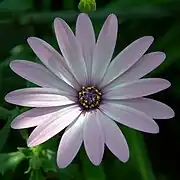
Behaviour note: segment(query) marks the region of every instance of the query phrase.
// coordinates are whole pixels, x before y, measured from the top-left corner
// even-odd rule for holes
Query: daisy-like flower
[[[140,79],[161,64],[165,58],[165,54],[161,52],[156,52],[144,54],[153,42],[153,37],[149,36],[142,37],[129,45],[111,61],[116,42],[118,26],[117,18],[114,14],[109,15],[102,28],[96,42],[93,28],[89,17],[85,14],[80,14],[77,19],[75,36],[64,20],[56,18],[54,22],[55,33],[62,55],[60,54],[47,43],[39,38],[33,37],[28,38],[29,45],[44,65],[39,64],[23,60],[16,60],[10,63],[11,68],[15,73],[41,87],[18,89],[6,95],[5,100],[10,103],[22,106],[34,107],[32,109],[25,112],[15,118],[11,125],[12,128],[19,129],[33,127],[37,126],[28,138],[27,143],[29,147],[36,146],[46,141],[57,134],[65,128],[65,131],[61,138],[57,154],[57,163],[60,168],[66,167],[75,157],[83,142],[88,156],[91,162],[95,165],[99,165],[102,161],[105,143],[113,154],[123,162],[127,161],[129,157],[129,151],[127,143],[121,131],[115,121],[131,128],[141,131],[151,133],[159,133],[159,127],[153,119],[163,119],[172,118],[174,114],[173,110],[163,103],[144,97],[148,95],[153,94],[168,88],[170,84],[167,80],[158,78],[150,78]]]

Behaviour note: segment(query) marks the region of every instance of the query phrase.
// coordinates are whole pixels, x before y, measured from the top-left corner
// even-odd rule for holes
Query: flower
[[[104,151],[104,144],[106,144],[113,154],[123,162],[127,161],[129,157],[129,152],[128,145],[121,131],[115,121],[134,129],[145,132],[152,133],[159,133],[159,127],[153,119],[165,119],[172,118],[174,114],[173,110],[163,103],[144,97],[148,95],[153,94],[168,88],[170,84],[167,80],[158,78],[141,78],[150,72],[162,63],[166,55],[162,52],[155,52],[143,55],[153,42],[153,37],[149,36],[142,37],[129,45],[111,61],[116,42],[118,25],[117,18],[114,14],[109,15],[102,28],[96,42],[93,28],[90,20],[87,15],[82,13],[78,16],[76,26],[75,36],[66,22],[57,17],[54,22],[55,33],[62,55],[41,39],[34,37],[27,38],[29,45],[44,65],[22,60],[11,61],[10,66],[13,71],[25,79],[32,82],[40,87],[27,88],[13,91],[6,95],[5,100],[10,103],[22,106],[34,107],[32,109],[25,112],[15,118],[11,125],[12,128],[17,129],[33,127],[37,126],[28,138],[27,143],[29,147],[36,146],[46,141],[66,128],[64,133],[61,138],[57,154],[57,164],[61,169],[69,165],[76,155],[83,142],[88,156],[90,160],[95,166],[101,163]]]

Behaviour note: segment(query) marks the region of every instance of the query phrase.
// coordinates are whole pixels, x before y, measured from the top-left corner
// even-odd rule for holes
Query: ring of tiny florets
[[[78,100],[80,107],[84,110],[88,110],[86,111],[98,108],[102,99],[102,94],[100,90],[93,86],[82,86],[81,90],[78,93]]]

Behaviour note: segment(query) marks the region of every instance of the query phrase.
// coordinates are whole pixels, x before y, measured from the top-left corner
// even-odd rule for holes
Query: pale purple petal
[[[101,31],[98,37],[98,39],[94,50],[94,54],[92,68],[92,80],[94,85],[97,85],[102,79],[106,71],[112,57],[114,50],[116,42],[117,35],[118,25],[117,17],[113,14],[109,15],[106,21],[103,26]]]
[[[135,64],[124,73],[112,82],[106,86],[106,88],[110,88],[117,85],[117,84],[121,84],[123,82],[128,81],[132,81],[141,78],[146,75],[160,65],[164,60],[166,56],[163,52],[154,52],[152,53],[146,54],[141,57]]]
[[[168,88],[170,86],[170,82],[164,79],[158,78],[148,78],[146,79],[142,79],[130,82],[123,84],[118,85],[109,89],[104,88],[103,91],[105,93],[103,96],[104,99],[127,99],[136,98],[153,94]]]
[[[78,88],[79,86],[79,85],[67,66],[66,62],[62,56],[51,46],[48,43],[41,39],[34,37],[30,37],[27,41],[32,49],[39,58],[51,72],[52,72],[58,77],[62,79],[66,82],[72,85],[73,87]]]
[[[113,103],[122,105],[131,107],[132,108],[136,109],[143,112],[154,119],[168,119],[174,117],[174,111],[168,106],[167,105],[155,100],[150,99],[146,98],[136,98],[136,99],[118,100],[110,101]]]
[[[73,95],[76,96],[76,91],[71,86],[67,84],[62,80],[53,75],[49,70],[42,65],[28,61],[20,60],[14,60],[16,61],[12,61],[10,64],[11,69],[20,76],[27,80],[32,82],[33,83],[42,87],[49,88],[54,88],[58,89],[63,92],[63,94]]]
[[[100,125],[98,113],[100,113],[99,110],[97,110],[88,114],[87,120],[84,123],[84,131],[83,136],[85,149],[90,160],[94,165],[99,165],[101,162],[103,157],[104,149],[104,136],[101,125]]]
[[[83,139],[83,124],[85,120],[86,116],[83,114],[81,114],[79,118],[74,122],[70,125],[68,126],[66,130],[62,136],[59,146],[57,154],[57,163],[59,168],[64,168],[68,166],[72,161],[78,152],[81,146]]]
[[[153,37],[149,36],[145,36],[135,41],[128,46],[115,57],[112,61],[100,85],[101,88],[113,81],[115,79],[126,71],[141,58],[141,56],[145,53],[152,43],[154,39]]]
[[[35,128],[29,137],[27,141],[28,147],[31,147],[36,146],[42,143],[43,143],[49,139],[54,136],[65,128],[75,120],[79,116],[81,112],[78,106],[70,106],[72,107],[65,108],[61,110],[60,110],[58,114],[56,113],[52,115],[50,119],[42,124]]]
[[[125,138],[123,134],[115,122],[110,119],[109,117],[102,113],[101,113],[99,118],[105,137],[105,142],[107,146],[113,154],[123,162],[127,162],[129,158],[129,150],[128,145]]]
[[[73,98],[75,101],[75,97],[69,97],[63,96],[59,94],[59,90],[55,89],[47,88],[28,88],[24,89],[21,89],[13,91],[9,93],[5,96],[5,100],[9,103],[18,105],[22,106],[35,107],[50,107],[66,105],[74,103]],[[68,99],[71,98],[72,100]]]
[[[159,128],[155,121],[144,113],[133,108],[117,104],[112,103],[104,102],[104,104],[100,105],[100,110],[102,111],[108,116],[114,120],[122,124],[134,129],[145,132],[152,133],[157,133],[159,132]]]
[[[70,28],[65,21],[59,18],[56,18],[54,22],[54,25],[56,37],[61,51],[72,73],[73,73],[77,80],[81,85],[86,84],[87,76],[85,61],[84,60],[81,49],[73,33]]]
[[[76,28],[76,37],[79,43],[86,65],[88,78],[88,82],[90,81],[92,66],[93,53],[95,44],[95,36],[94,31],[90,18],[85,13],[81,13],[78,17],[77,19]]]
[[[23,113],[18,116],[12,121],[11,126],[14,129],[19,129],[28,128],[40,125],[40,124],[45,122],[49,120],[53,113],[53,115],[59,113],[59,110],[65,107],[63,106],[61,107],[57,107],[39,108],[34,108]]]

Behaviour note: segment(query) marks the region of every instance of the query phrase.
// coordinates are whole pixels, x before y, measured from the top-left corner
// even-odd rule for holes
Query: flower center
[[[96,87],[92,86],[88,86],[84,87],[84,85],[78,93],[78,100],[80,104],[80,105],[83,109],[88,110],[93,109],[98,107],[102,98],[102,94]]]

